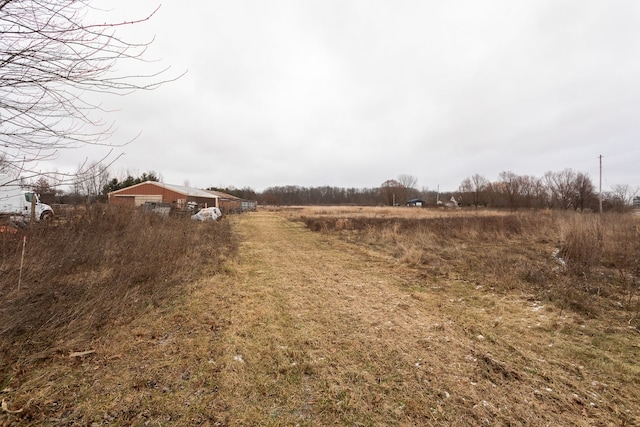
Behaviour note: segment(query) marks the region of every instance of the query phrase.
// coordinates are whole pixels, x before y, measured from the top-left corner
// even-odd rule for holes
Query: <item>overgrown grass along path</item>
[[[227,324],[220,338],[218,416],[227,424],[284,425],[477,425],[481,424],[560,425],[620,424],[638,417],[633,381],[621,387],[609,382],[617,376],[639,374],[626,355],[608,355],[593,346],[585,323],[522,298],[499,297],[482,291],[479,287],[454,278],[448,283],[432,283],[380,254],[305,229],[301,224],[287,221],[272,213],[258,213],[238,218],[238,227],[243,237],[238,265],[220,289],[228,303]]]
[[[239,256],[224,273],[192,284],[175,306],[159,308],[131,324],[116,328],[91,346],[94,353],[76,358],[63,355],[32,375],[33,380],[5,393],[9,409],[25,408],[32,420],[44,420],[49,424],[230,425],[368,425],[639,425],[638,369],[632,352],[638,340],[631,332],[605,335],[596,332],[598,326],[520,296],[499,296],[457,277],[435,282],[375,251],[305,229],[301,223],[287,221],[276,213],[258,212],[229,219],[241,236]],[[20,424],[20,415],[2,414],[4,424]],[[625,352],[610,352],[611,348],[626,348]],[[612,335],[617,342],[602,342]]]

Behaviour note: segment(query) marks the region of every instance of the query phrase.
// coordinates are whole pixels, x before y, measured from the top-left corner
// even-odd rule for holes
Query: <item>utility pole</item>
[[[599,155],[599,172],[600,170],[599,177],[599,212],[601,215],[603,211],[602,202],[602,155]]]

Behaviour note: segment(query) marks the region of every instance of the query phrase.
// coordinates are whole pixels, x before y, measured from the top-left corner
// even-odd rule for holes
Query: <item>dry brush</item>
[[[229,255],[235,251],[235,241],[228,222],[207,224],[195,223],[183,218],[162,218],[133,211],[95,206],[88,210],[78,210],[53,226],[32,228],[17,234],[0,234],[0,360],[0,388],[7,387],[30,366],[58,354],[65,354],[87,349],[93,339],[113,324],[125,325],[146,310],[169,302],[180,293],[185,284],[197,279],[205,273],[216,273]],[[25,248],[21,273],[21,261],[24,238]]]
[[[313,231],[339,233],[355,243],[365,244],[392,254],[398,260],[413,267],[434,280],[456,276],[498,292],[515,290],[554,302],[562,308],[569,308],[591,316],[597,316],[605,313],[636,327],[640,326],[640,238],[638,218],[628,214],[613,213],[602,215],[547,211],[516,212],[468,211],[444,213],[440,211],[407,209],[369,211],[336,209],[333,214],[326,207],[315,211],[308,209],[289,213],[289,218],[302,220]]]

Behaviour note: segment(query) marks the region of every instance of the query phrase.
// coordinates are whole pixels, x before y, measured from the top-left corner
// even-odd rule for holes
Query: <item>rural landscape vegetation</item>
[[[568,168],[535,177],[506,171],[488,178],[469,170],[457,189],[419,189],[415,176],[400,175],[366,189],[327,187],[213,188],[259,203],[259,209],[206,223],[191,220],[183,211],[164,216],[107,203],[107,193],[144,182],[161,180],[161,172],[113,174],[113,158],[84,162],[75,173],[41,172],[37,166],[61,150],[109,143],[110,126],[94,116],[102,110],[82,96],[86,91],[120,93],[151,89],[176,79],[163,69],[145,76],[106,77],[117,61],[142,61],[147,44],[127,44],[111,30],[136,23],[85,25],[82,20],[88,1],[0,1],[1,173],[39,193],[58,213],[53,220],[1,228],[0,239],[0,425],[182,425],[186,426],[285,425],[316,426],[461,425],[640,426],[640,218],[634,210],[639,188],[621,183],[602,193],[589,175]],[[411,199],[420,201],[421,207],[406,206]]]
[[[529,211],[379,207],[268,207],[208,224],[97,205],[81,207],[62,224],[32,227],[17,235],[2,233],[1,375],[3,424],[108,425],[629,425],[638,424],[638,330],[640,319],[638,218],[628,213],[588,214],[557,210]],[[22,259],[22,235],[28,244]]]
[[[599,212],[601,202],[603,211],[628,212],[634,205],[634,201],[640,194],[640,187],[627,184],[616,184],[601,192],[589,175],[569,168],[560,171],[549,171],[541,177],[522,175],[509,171],[504,171],[493,181],[477,173],[463,179],[457,189],[439,190],[418,187],[418,181],[415,176],[404,174],[369,188],[345,188],[328,186],[306,187],[295,185],[269,187],[259,192],[251,188],[220,187],[210,186],[208,190],[219,190],[243,199],[256,201],[262,205],[290,206],[295,205],[321,205],[403,206],[411,199],[423,200],[425,206],[437,206],[454,198],[459,207],[522,209],[549,209],[572,210],[584,212]],[[110,192],[148,181],[162,181],[162,172],[150,171],[134,176],[131,172],[113,173],[107,165],[97,162],[80,165],[77,171],[70,176],[59,176],[54,173],[49,177],[40,177],[28,183],[46,203],[71,204],[91,202],[106,202]]]

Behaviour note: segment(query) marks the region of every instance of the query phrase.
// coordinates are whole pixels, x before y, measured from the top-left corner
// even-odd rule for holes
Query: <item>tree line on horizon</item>
[[[374,206],[405,206],[410,199],[418,199],[424,201],[424,206],[438,206],[440,202],[448,202],[453,196],[460,206],[519,209],[524,208],[530,209],[599,210],[600,195],[589,175],[568,168],[558,172],[549,171],[542,176],[520,175],[510,171],[502,171],[494,182],[479,174],[475,174],[463,179],[456,191],[435,191],[427,188],[417,189],[417,178],[410,175],[401,175],[396,179],[387,180],[378,187],[366,188],[346,188],[330,186],[309,187],[292,185],[270,187],[261,192],[257,192],[249,188],[238,189],[232,188],[214,188],[245,199],[255,200],[262,205],[351,205]],[[603,210],[623,210],[633,206],[634,198],[640,194],[640,188],[624,184],[618,184],[602,194]]]
[[[422,200],[425,207],[435,207],[454,198],[461,207],[475,207],[519,209],[524,208],[528,209],[599,210],[599,193],[588,175],[571,169],[556,172],[548,172],[543,176],[519,175],[510,171],[501,172],[496,180],[491,181],[478,173],[463,179],[456,191],[435,191],[427,188],[417,189],[417,178],[410,175],[401,175],[394,179],[387,180],[377,187],[362,188],[327,186],[308,187],[296,185],[274,186],[258,192],[249,187],[240,189],[233,187],[210,187],[206,189],[221,191],[248,200],[255,200],[261,205],[294,206],[314,205],[405,206],[410,199]],[[129,172],[121,179],[111,176],[107,168],[101,168],[93,165],[90,173],[77,173],[75,183],[66,191],[61,190],[46,178],[41,177],[30,185],[47,203],[66,203],[107,202],[107,193],[147,181],[162,181],[161,175],[153,170],[135,176]],[[640,190],[640,188],[626,185],[615,185],[602,195],[603,210],[623,210],[631,207]]]

